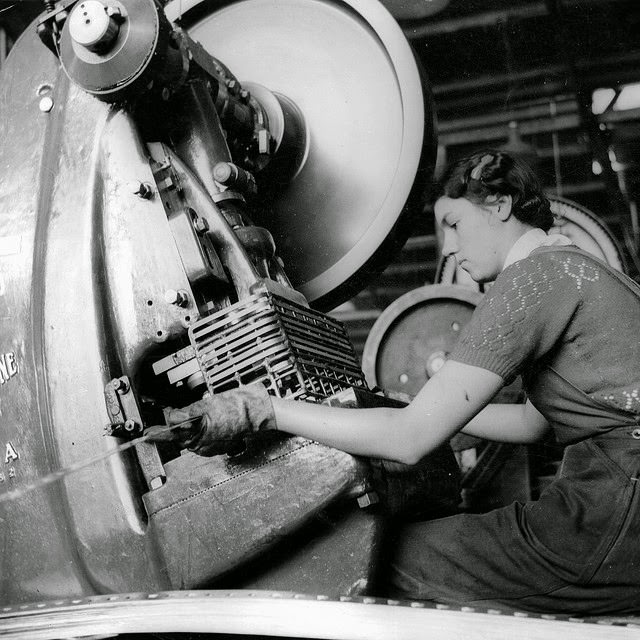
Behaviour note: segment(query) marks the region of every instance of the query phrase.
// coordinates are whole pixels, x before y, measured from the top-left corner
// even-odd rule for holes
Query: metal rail
[[[459,608],[442,605],[364,597],[346,597],[331,599],[327,597],[280,592],[232,590],[118,594],[22,605],[0,608],[0,638],[15,640],[53,640],[93,636],[108,637],[123,633],[196,633],[348,640],[423,640],[429,638],[440,640],[512,640],[517,637],[532,640],[564,640],[569,637],[578,637],[582,640],[638,638],[640,619],[618,618],[586,619],[466,607]]]

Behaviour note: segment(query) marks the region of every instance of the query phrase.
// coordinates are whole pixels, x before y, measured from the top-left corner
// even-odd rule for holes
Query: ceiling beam
[[[509,85],[513,85],[530,81],[541,80],[545,82],[552,78],[558,78],[566,76],[566,68],[562,65],[548,65],[516,73],[502,74],[492,74],[449,83],[432,86],[432,92],[436,97],[452,93]],[[637,75],[637,65],[640,61],[640,51],[632,51],[632,52],[619,55],[604,57],[595,60],[579,60],[576,65],[579,70],[585,72],[593,72],[601,74],[606,67],[612,67],[612,76],[621,72],[621,66],[628,65],[636,65],[634,70]]]
[[[544,2],[537,2],[533,4],[510,8],[505,10],[485,12],[462,17],[425,23],[413,26],[408,26],[403,29],[406,37],[413,39],[452,34],[465,30],[488,27],[516,19],[529,19],[549,15]]]
[[[522,121],[548,117],[559,114],[573,113],[577,112],[577,103],[574,98],[566,101],[554,102],[555,113],[552,112],[551,103],[505,110],[497,113],[486,114],[463,118],[450,119],[438,122],[438,130],[439,134],[483,127],[501,124],[506,125],[512,121],[522,122]]]
[[[493,142],[508,139],[508,127],[505,124],[501,125],[479,126],[475,129],[451,130],[447,132],[439,132],[438,139],[440,144],[446,146]],[[582,128],[582,124],[577,112],[561,114],[556,116],[530,120],[518,121],[518,127],[520,134],[526,136]],[[633,109],[625,111],[608,112],[597,117],[599,122],[612,125],[631,122],[640,121],[640,109]]]
[[[530,19],[549,15],[545,2],[535,2],[530,4],[513,7],[504,10],[484,12],[472,15],[436,21],[426,21],[405,26],[403,30],[407,38],[416,39],[457,33],[466,30],[490,27],[512,20],[519,20]],[[619,2],[622,0],[572,0],[571,5],[578,5],[582,7],[590,5],[601,5],[607,3]]]

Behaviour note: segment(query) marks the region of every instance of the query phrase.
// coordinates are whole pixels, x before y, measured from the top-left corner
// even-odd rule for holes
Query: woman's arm
[[[537,441],[549,428],[548,422],[528,400],[525,404],[489,404],[473,418],[462,430],[466,434],[490,440],[514,443],[531,443]]]
[[[279,430],[308,438],[357,455],[390,459],[413,465],[429,452],[447,440],[480,411],[503,385],[503,378],[485,369],[449,360],[425,385],[412,402],[403,409],[380,408],[370,409],[343,409],[273,398],[276,421]]]

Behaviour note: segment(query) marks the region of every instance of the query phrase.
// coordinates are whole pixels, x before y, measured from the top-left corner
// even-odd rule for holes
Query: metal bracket
[[[105,399],[111,423],[106,429],[107,435],[129,438],[139,436],[143,433],[144,426],[139,407],[128,376],[112,379],[105,387]],[[136,452],[142,473],[150,491],[162,486],[166,480],[166,474],[155,444],[147,442],[139,442],[135,447]]]
[[[79,0],[66,0],[66,1],[54,3],[49,3],[53,8],[48,10],[37,22],[36,29],[38,35],[45,46],[57,57],[59,57],[58,42],[58,37],[67,18],[70,10]]]

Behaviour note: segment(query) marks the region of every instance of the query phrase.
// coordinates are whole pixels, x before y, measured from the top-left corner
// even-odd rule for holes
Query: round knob
[[[117,37],[119,30],[119,25],[115,18],[117,17],[113,10],[97,0],[84,0],[74,8],[69,19],[69,32],[74,42],[94,52],[104,52]]]
[[[224,185],[225,185],[235,177],[233,170],[235,166],[228,162],[219,162],[214,166],[213,173],[214,180]]]
[[[433,377],[438,370],[443,366],[446,361],[447,357],[446,353],[443,351],[434,351],[429,357],[427,361],[426,368],[427,374],[429,378]]]
[[[187,306],[189,302],[189,297],[187,291],[170,289],[165,292],[164,296],[166,304],[171,304],[176,306],[183,307]]]

